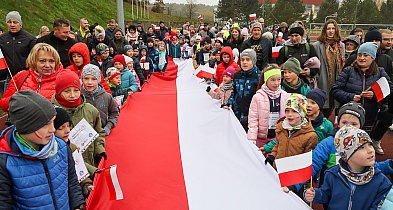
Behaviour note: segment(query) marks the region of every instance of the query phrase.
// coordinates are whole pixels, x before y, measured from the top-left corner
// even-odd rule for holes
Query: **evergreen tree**
[[[292,23],[297,20],[302,20],[303,18],[302,17],[305,11],[305,7],[302,5],[302,1],[298,0],[278,0],[275,5],[274,10],[273,8],[273,13],[279,22],[285,21],[286,22],[290,25]]]
[[[356,23],[379,23],[379,11],[374,1],[372,0],[363,0],[359,5],[357,11],[357,18]]]
[[[235,14],[234,5],[235,0],[219,0],[219,2],[217,8],[216,16],[219,18],[221,18],[224,20],[226,20],[230,18],[234,17]]]
[[[338,11],[338,16],[342,23],[354,23],[357,18],[357,14],[354,12],[356,11],[358,6],[359,6],[360,0],[344,0],[341,6]]]
[[[264,4],[262,6],[262,17],[264,17],[266,23],[267,22],[268,24],[273,23],[277,23],[278,21],[275,17],[273,11],[274,8],[272,4],[271,0],[266,0]]]
[[[315,22],[324,23],[326,15],[327,16],[329,16],[333,14],[338,11],[339,5],[338,1],[336,0],[325,0],[320,7],[319,11],[318,12],[317,16],[315,20]]]
[[[393,10],[393,0],[387,0],[387,2],[382,4],[380,12],[380,17],[381,23],[389,24],[393,23],[393,15],[391,14]]]

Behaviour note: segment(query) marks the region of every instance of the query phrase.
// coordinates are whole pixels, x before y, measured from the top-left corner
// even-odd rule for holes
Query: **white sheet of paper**
[[[269,129],[276,129],[276,125],[277,121],[279,118],[279,112],[270,112],[269,119]]]
[[[162,65],[166,64],[166,58],[164,57],[160,57],[159,60],[159,65]]]
[[[72,153],[75,164],[75,168],[79,183],[89,176],[89,174],[85,164],[81,152],[80,154],[78,150],[76,150]]]
[[[144,70],[149,70],[149,63],[147,62],[145,63],[140,63],[141,68],[146,69]]]
[[[89,123],[83,118],[70,132],[69,139],[71,143],[75,144],[81,153],[83,153],[87,148],[99,135]]]
[[[116,102],[119,106],[120,107],[121,107],[124,97],[124,95],[122,95],[118,96],[114,97],[114,98]]]
[[[209,53],[203,53],[205,63],[207,61],[209,61],[210,55]]]

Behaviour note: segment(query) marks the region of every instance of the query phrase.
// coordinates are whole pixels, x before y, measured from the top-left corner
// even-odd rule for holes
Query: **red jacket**
[[[220,53],[220,59],[221,63],[219,64],[218,65],[216,71],[216,84],[219,85],[222,83],[223,78],[223,74],[227,67],[232,66],[235,68],[236,72],[239,70],[240,70],[240,68],[237,63],[234,62],[234,58],[232,50],[229,46],[227,46],[222,49]],[[228,63],[224,63],[222,57],[223,53],[226,53],[230,55],[230,60]]]
[[[55,87],[56,77],[59,72],[63,70],[62,64],[59,66],[55,73],[47,77],[42,77],[36,73],[33,69],[25,70],[18,73],[13,77],[15,81],[11,80],[8,85],[6,90],[3,96],[0,101],[0,106],[3,110],[3,111],[7,112],[9,107],[9,101],[12,95],[17,92],[15,84],[20,85],[20,88],[18,87],[19,90],[31,90],[35,91],[50,101],[51,101],[51,97],[55,94]],[[25,72],[28,71],[28,74]]]
[[[81,76],[83,67],[88,64],[90,63],[90,59],[89,50],[86,44],[81,42],[78,42],[72,46],[68,53],[69,60],[71,64],[71,65],[66,68],[69,69],[76,73],[80,78]],[[75,52],[81,55],[82,55],[84,63],[83,64],[79,69],[76,64],[73,62],[72,57],[72,53],[76,53]],[[101,78],[100,84],[104,87],[105,91],[109,93],[109,94],[113,94],[112,93],[110,90],[109,86],[103,76],[102,72],[100,72]]]

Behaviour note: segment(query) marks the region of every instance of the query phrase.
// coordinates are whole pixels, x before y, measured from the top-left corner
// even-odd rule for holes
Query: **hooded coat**
[[[221,50],[220,55],[220,59],[221,63],[217,65],[216,74],[216,84],[219,85],[222,83],[223,78],[223,74],[226,69],[230,66],[232,66],[235,68],[236,72],[241,69],[240,68],[234,61],[234,58],[232,50],[230,47],[225,47]],[[229,54],[230,58],[230,60],[228,63],[224,63],[222,58],[224,53]]]

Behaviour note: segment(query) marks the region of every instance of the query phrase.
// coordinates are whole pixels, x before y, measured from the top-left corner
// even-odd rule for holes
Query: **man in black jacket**
[[[31,34],[27,32],[22,29],[22,22],[20,14],[16,11],[12,11],[7,14],[6,19],[6,23],[9,31],[5,33],[0,36],[0,48],[4,56],[12,75],[16,75],[19,71],[27,69],[26,66],[26,60],[31,50],[36,42],[36,38]],[[5,89],[8,82],[10,78],[8,71],[0,71],[0,80],[3,80],[7,78],[4,88],[0,88],[1,92]]]
[[[70,27],[70,23],[68,20],[59,18],[54,21],[53,27],[53,31],[50,34],[40,38],[37,41],[37,43],[45,43],[49,44],[55,48],[56,49],[60,56],[61,64],[62,62],[63,67],[66,67],[70,65],[70,62],[68,58],[68,52],[71,47],[76,43],[74,39],[69,38]]]

